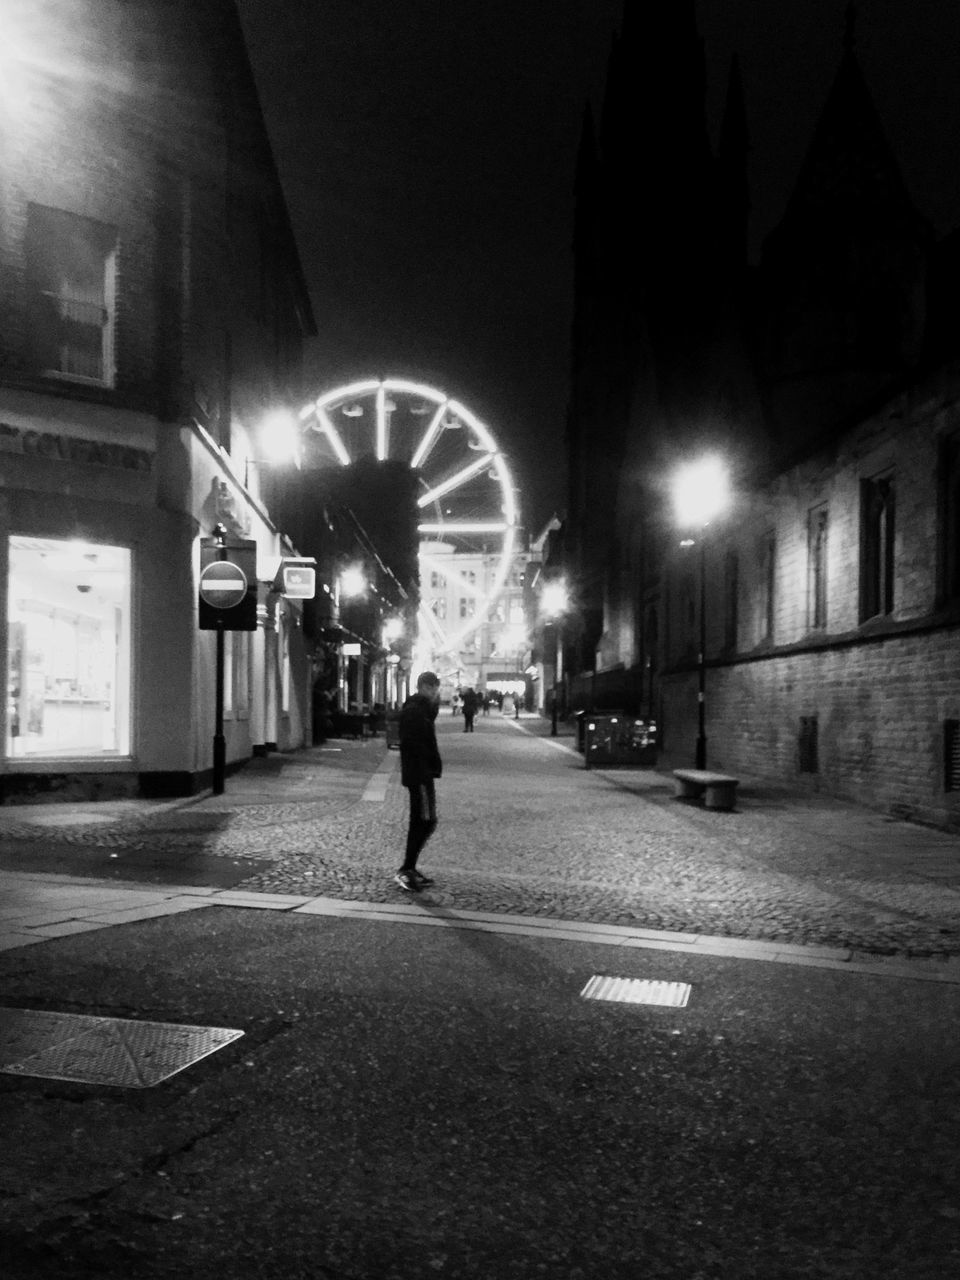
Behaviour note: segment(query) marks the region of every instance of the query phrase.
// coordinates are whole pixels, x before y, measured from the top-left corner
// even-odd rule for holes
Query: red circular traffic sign
[[[235,607],[242,602],[246,595],[248,586],[246,575],[239,566],[229,561],[215,561],[204,568],[201,574],[199,587],[200,595],[205,603],[215,608],[224,609]]]

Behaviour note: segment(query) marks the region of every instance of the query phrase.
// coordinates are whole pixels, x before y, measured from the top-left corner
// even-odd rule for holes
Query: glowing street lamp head
[[[729,485],[727,469],[718,457],[710,456],[680,467],[674,478],[673,491],[676,516],[680,528],[704,527],[725,509],[729,501]]]
[[[551,617],[559,616],[566,610],[568,603],[568,595],[565,583],[561,581],[556,581],[545,585],[541,598],[541,606],[544,614]]]
[[[299,460],[300,452],[300,431],[297,419],[290,411],[282,409],[275,409],[266,415],[261,425],[260,432],[261,446],[264,454],[272,462],[280,464]]]

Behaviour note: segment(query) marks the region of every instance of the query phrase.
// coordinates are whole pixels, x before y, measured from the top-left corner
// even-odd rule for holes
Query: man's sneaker
[[[408,892],[415,892],[419,891],[420,886],[414,874],[410,872],[400,871],[394,877],[396,883],[404,890]]]
[[[434,880],[426,876],[415,868],[410,874],[414,877],[418,888],[425,888],[434,884]]]

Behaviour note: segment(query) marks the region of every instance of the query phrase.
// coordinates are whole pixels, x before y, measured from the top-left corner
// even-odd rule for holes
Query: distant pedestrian
[[[440,703],[440,682],[437,675],[430,671],[420,674],[417,683],[417,692],[406,700],[400,713],[399,740],[401,763],[401,782],[409,792],[409,819],[404,863],[395,876],[396,883],[406,892],[416,892],[434,883],[417,869],[418,856],[437,826],[435,782],[442,775],[442,763],[437,743],[435,723]]]
[[[465,724],[464,732],[474,733],[474,721],[478,704],[478,695],[470,686],[463,692],[463,711]]]
[[[491,698],[489,692],[484,692],[481,698],[482,714],[484,716],[488,716],[490,707]]]

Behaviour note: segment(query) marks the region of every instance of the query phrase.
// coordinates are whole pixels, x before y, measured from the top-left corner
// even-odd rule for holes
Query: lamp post
[[[551,736],[558,736],[558,709],[562,654],[561,631],[562,619],[568,605],[568,595],[565,583],[561,580],[546,584],[541,600],[541,606],[544,616],[553,622],[555,627],[555,644],[553,694],[551,713]]]
[[[362,597],[366,594],[368,584],[362,566],[355,564],[345,566],[341,571],[337,581],[336,600],[339,612],[341,599],[346,601]],[[344,663],[344,644],[341,642],[339,679],[341,700],[347,704],[341,708],[348,713],[350,709],[350,691],[349,662]],[[362,700],[363,676],[363,658],[362,645],[356,644],[354,653],[346,657],[353,656],[356,662],[355,675],[355,700],[359,711]],[[339,614],[341,625],[343,625],[342,613]]]
[[[726,469],[720,459],[710,456],[686,465],[677,472],[673,486],[675,509],[679,527],[697,530],[697,538],[684,539],[681,545],[699,544],[699,635],[698,658],[698,732],[695,751],[695,768],[703,770],[707,764],[706,711],[706,570],[705,550],[707,525],[728,506],[728,479]]]

